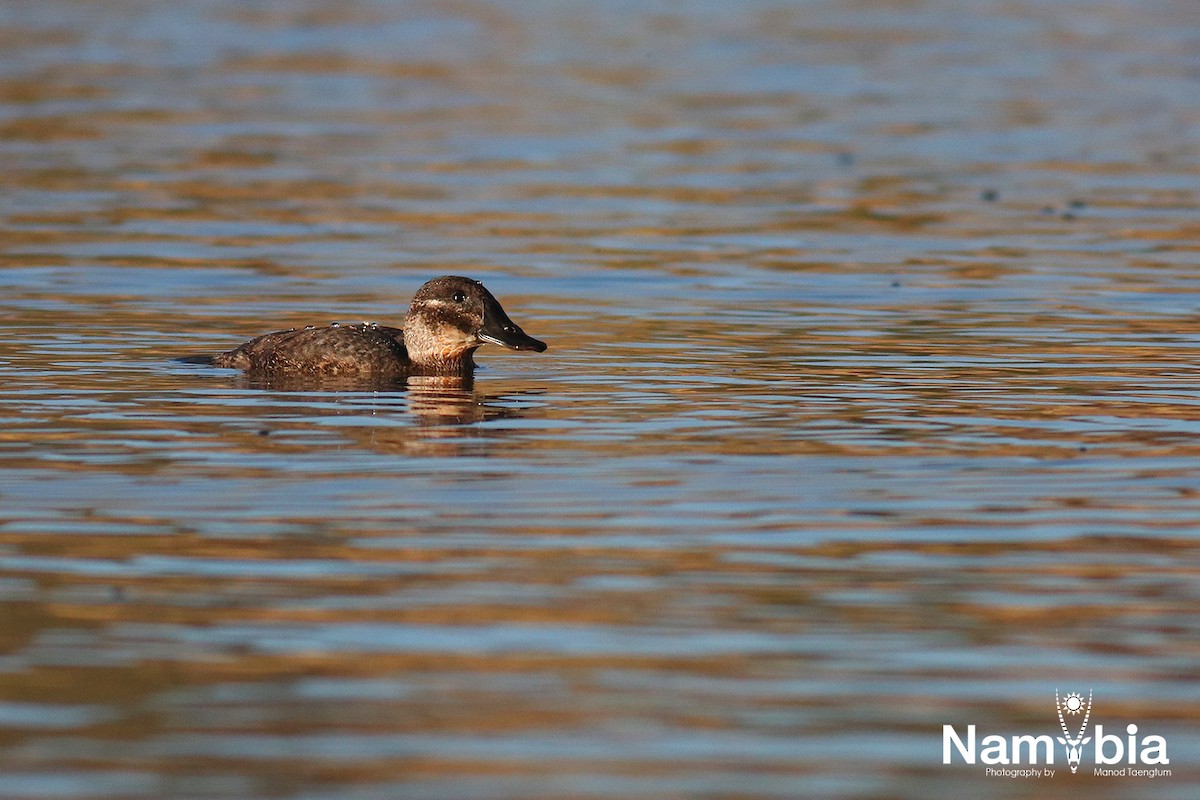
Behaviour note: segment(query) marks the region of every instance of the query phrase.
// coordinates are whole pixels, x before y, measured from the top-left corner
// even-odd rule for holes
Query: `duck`
[[[315,375],[390,378],[413,376],[472,376],[474,368],[474,352],[488,342],[516,351],[545,352],[547,344],[528,335],[510,319],[497,299],[478,280],[453,275],[438,277],[427,282],[414,294],[401,328],[372,324],[314,326],[264,334],[228,351],[211,356],[189,357],[185,361],[241,370],[248,373],[287,376]]]

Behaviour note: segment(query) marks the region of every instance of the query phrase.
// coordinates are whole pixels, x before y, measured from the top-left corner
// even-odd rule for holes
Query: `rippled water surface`
[[[0,4],[0,796],[7,798],[409,798],[1186,797],[1200,793],[1200,270],[1200,14],[1192,0],[836,0],[804,2],[105,2]],[[445,272],[482,278],[526,331],[551,344],[544,355],[481,349],[474,383],[378,386],[266,384],[172,358],[227,348],[265,331],[334,320],[397,322],[420,283]],[[942,725],[1002,735],[1058,735],[1054,690],[1094,692],[1090,722],[1121,733],[1129,722],[1168,741],[1170,778],[1105,778],[1068,772],[1060,749],[1054,779],[988,778],[982,765],[942,764]]]

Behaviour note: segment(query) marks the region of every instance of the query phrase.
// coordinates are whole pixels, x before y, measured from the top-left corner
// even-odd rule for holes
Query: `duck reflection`
[[[490,420],[519,416],[520,409],[508,405],[501,407],[494,402],[498,397],[476,390],[473,376],[442,375],[438,376],[412,376],[379,380],[366,377],[342,376],[327,376],[316,379],[312,376],[269,376],[244,374],[232,379],[231,384],[234,388],[255,389],[279,395],[278,399],[294,407],[297,401],[305,397],[320,398],[323,404],[332,401],[345,407],[345,412],[330,408],[334,413],[361,413],[368,406],[377,411],[384,407],[394,407],[412,415],[419,424],[433,426],[466,426]]]
[[[497,406],[488,402],[489,398],[484,394],[475,390],[473,377],[445,376],[410,376],[407,380],[407,409],[422,425],[442,428],[471,425],[489,420],[515,416],[516,409]]]
[[[272,422],[258,431],[259,446],[278,447],[277,439],[301,430],[329,432],[336,429],[339,439],[349,440],[366,449],[410,456],[447,456],[473,454],[501,433],[476,427],[490,420],[520,418],[530,408],[519,400],[540,394],[542,390],[523,390],[489,394],[477,389],[473,376],[412,376],[382,380],[365,377],[329,376],[269,376],[242,374],[231,379],[232,388],[261,390],[266,395],[262,409]],[[334,418],[356,417],[352,424],[338,423]]]

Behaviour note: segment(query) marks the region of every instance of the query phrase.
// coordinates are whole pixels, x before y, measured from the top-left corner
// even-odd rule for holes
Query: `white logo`
[[[1064,711],[1069,715],[1079,715],[1083,707],[1082,695],[1074,692],[1069,693],[1064,700],[1060,701],[1057,688],[1055,696],[1059,722],[1065,737],[1057,737],[1057,741],[1063,745],[1066,750],[1068,765],[1072,773],[1076,772],[1081,762],[1082,746],[1091,741],[1091,737],[1084,738],[1083,734],[1086,729],[1091,715],[1092,699],[1092,693],[1090,689],[1083,719],[1077,732],[1073,737],[1064,717]]]
[[[1054,737],[1044,734],[979,734],[977,724],[968,724],[963,736],[953,725],[943,724],[943,764],[949,765],[957,761],[970,765],[982,764],[988,777],[1051,779],[1056,776],[1054,739],[1062,745],[1071,773],[1077,773],[1084,760],[1085,751],[1090,750],[1093,776],[1128,778],[1168,778],[1172,776],[1165,737],[1157,734],[1142,734],[1135,723],[1124,724],[1124,737],[1116,733],[1106,733],[1103,724],[1096,722],[1091,735],[1086,735],[1093,718],[1093,692],[1089,689],[1086,700],[1082,692],[1070,691],[1064,695],[1056,688],[1055,703],[1061,736]],[[1094,747],[1086,747],[1094,738]]]

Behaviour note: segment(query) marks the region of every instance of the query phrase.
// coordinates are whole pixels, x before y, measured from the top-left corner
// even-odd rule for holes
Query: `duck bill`
[[[521,328],[511,321],[500,305],[493,298],[488,298],[485,304],[483,324],[477,335],[480,340],[496,344],[512,350],[530,350],[541,353],[547,349],[547,344],[525,334]]]

